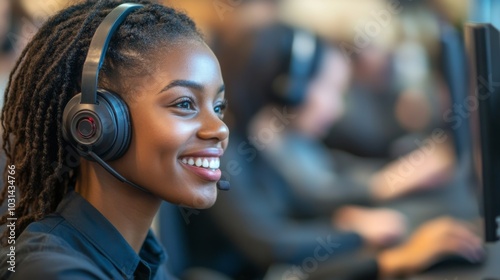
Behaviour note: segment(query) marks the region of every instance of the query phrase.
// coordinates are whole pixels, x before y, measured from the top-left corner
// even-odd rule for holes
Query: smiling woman
[[[222,120],[225,110],[224,85],[217,59],[204,42],[191,19],[175,10],[144,0],[132,1],[142,5],[125,5],[119,0],[90,0],[63,10],[45,23],[23,52],[12,73],[5,95],[5,105],[2,112],[3,139],[9,175],[14,169],[18,204],[1,218],[0,224],[9,224],[9,231],[4,233],[0,279],[169,279],[163,264],[166,256],[149,228],[162,200],[191,207],[206,208],[213,205],[217,196],[216,184],[221,178],[219,159],[227,146],[229,131]],[[10,184],[5,181],[0,203],[10,198]]]

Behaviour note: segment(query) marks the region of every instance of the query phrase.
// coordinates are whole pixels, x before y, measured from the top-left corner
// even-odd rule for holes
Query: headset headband
[[[97,97],[98,81],[99,72],[101,68],[112,36],[121,23],[124,21],[128,14],[144,5],[125,3],[118,6],[109,13],[97,29],[92,39],[86,59],[83,67],[82,76],[82,87],[81,104],[96,104]]]
[[[312,72],[314,57],[317,47],[316,39],[312,33],[307,32],[303,30],[295,30],[292,45],[292,56],[290,68],[292,74],[293,72],[293,76],[306,77]]]

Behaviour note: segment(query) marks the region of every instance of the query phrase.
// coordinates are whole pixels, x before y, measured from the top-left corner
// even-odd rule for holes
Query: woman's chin
[[[206,209],[210,208],[215,204],[216,200],[217,199],[214,199],[209,202],[204,203],[206,204],[199,205],[194,208],[198,209]]]
[[[215,204],[216,200],[216,198],[212,199],[208,199],[204,198],[202,199],[197,199],[197,201],[190,206],[191,208],[198,209],[207,209],[211,207]]]
[[[214,185],[215,186],[204,189],[196,191],[193,195],[193,199],[190,206],[193,208],[200,209],[206,209],[211,207],[215,204],[217,197],[217,190],[214,183]]]

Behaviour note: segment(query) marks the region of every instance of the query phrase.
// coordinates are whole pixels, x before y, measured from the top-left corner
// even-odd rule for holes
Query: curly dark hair
[[[81,91],[80,82],[83,65],[93,35],[98,26],[112,9],[125,2],[141,3],[145,6],[132,12],[120,26],[111,39],[105,61],[99,77],[100,86],[119,93],[127,100],[128,96],[120,88],[123,83],[120,77],[142,73],[149,67],[155,54],[164,49],[166,45],[183,40],[203,40],[194,23],[188,16],[171,8],[145,0],[128,1],[114,0],[87,0],[65,9],[46,22],[23,51],[10,76],[4,99],[5,103],[2,111],[3,149],[6,153],[7,165],[15,165],[16,169],[15,182],[18,194],[18,202],[15,213],[17,217],[16,237],[24,230],[29,223],[39,220],[54,211],[75,180],[77,167],[66,163],[70,157],[78,156],[62,138],[62,119],[64,107],[73,96]],[[7,199],[8,183],[5,179],[0,196],[0,204]],[[7,213],[0,218],[0,226],[7,223]],[[1,238],[5,243],[7,236],[7,230]],[[9,169],[5,168],[4,179]]]

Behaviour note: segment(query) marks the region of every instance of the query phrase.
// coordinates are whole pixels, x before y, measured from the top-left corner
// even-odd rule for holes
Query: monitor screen
[[[485,228],[485,239],[489,242],[497,241],[499,237],[500,213],[500,32],[492,23],[468,23],[465,27],[465,36],[470,65],[470,77],[471,87],[468,99],[470,106],[470,127],[472,142],[472,157],[474,173],[479,189]]]

